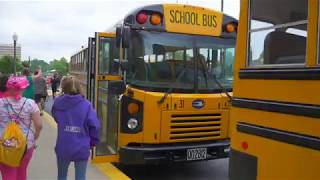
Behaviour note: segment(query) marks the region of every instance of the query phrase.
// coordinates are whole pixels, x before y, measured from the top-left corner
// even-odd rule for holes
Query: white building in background
[[[14,45],[12,44],[0,44],[0,58],[4,56],[12,56],[13,58],[14,54]],[[16,57],[19,59],[21,59],[21,45],[19,44],[17,44],[16,49]]]

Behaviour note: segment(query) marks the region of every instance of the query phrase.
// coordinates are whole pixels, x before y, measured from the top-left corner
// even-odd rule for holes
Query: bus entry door
[[[119,104],[119,98],[122,81],[121,77],[118,70],[119,66],[117,63],[119,62],[119,49],[116,48],[115,43],[115,35],[107,33],[96,33],[95,40],[96,40],[95,67],[95,101],[95,107],[99,118],[101,122],[100,137],[100,143],[93,149],[92,154],[92,163],[107,162],[117,162],[119,158],[118,157],[118,126]]]

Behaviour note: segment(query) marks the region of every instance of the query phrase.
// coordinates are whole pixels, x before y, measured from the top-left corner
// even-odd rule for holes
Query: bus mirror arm
[[[128,26],[123,26],[122,31],[122,48],[129,48],[131,34],[130,27]]]
[[[121,42],[122,32],[122,28],[120,27],[116,27],[116,47],[119,48],[121,47]]]
[[[121,27],[117,27],[116,30],[116,47],[118,48],[122,47],[123,48],[129,48],[131,34],[130,27],[125,25]]]

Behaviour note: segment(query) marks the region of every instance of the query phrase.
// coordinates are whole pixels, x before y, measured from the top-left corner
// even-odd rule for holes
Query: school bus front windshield
[[[132,31],[132,39],[128,55],[129,65],[130,69],[127,73],[127,80],[132,86],[136,86],[150,90],[157,91],[166,91],[170,88],[175,92],[197,92],[201,93],[216,92],[220,92],[224,89],[231,90],[233,81],[233,69],[234,59],[235,39],[227,39],[216,37],[193,35],[188,35],[172,33],[147,31]]]

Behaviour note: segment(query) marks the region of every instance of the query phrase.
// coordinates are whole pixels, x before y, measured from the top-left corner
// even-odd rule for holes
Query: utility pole
[[[14,60],[13,64],[14,68],[13,66],[14,70],[13,71],[15,72],[13,72],[15,76],[16,74],[16,43],[18,39],[18,37],[16,33],[14,33],[12,37],[14,42]]]
[[[225,11],[224,10],[224,0],[221,0],[221,12]]]

